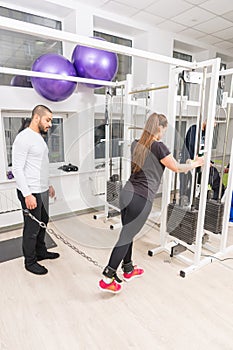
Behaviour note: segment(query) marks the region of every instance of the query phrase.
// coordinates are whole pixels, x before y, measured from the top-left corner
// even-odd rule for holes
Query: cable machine
[[[114,95],[112,88],[106,88],[105,97],[105,157],[105,180],[106,184],[105,189],[105,196],[104,213],[95,214],[92,218],[97,219],[103,217],[107,220],[111,218],[112,219],[120,215],[120,205],[119,198],[120,192],[122,188],[122,176],[124,163],[123,162],[124,131],[123,129],[124,127],[123,123],[124,121],[124,90],[127,84],[127,81],[120,84],[119,83],[120,91],[119,99],[120,97],[119,108],[120,117],[119,122],[119,138],[115,141],[117,141],[117,148],[118,154],[115,160],[117,164],[117,169],[114,170],[114,151],[113,144],[114,140],[113,135],[113,116],[114,112],[113,107],[114,98],[119,97]],[[113,229],[121,225],[117,217],[117,221],[115,225],[111,223],[110,228]]]
[[[187,266],[180,270],[180,276],[183,277],[213,261],[213,257],[220,257],[225,253],[233,249],[233,246],[227,247],[228,223],[231,197],[232,181],[233,171],[230,166],[229,180],[232,180],[228,185],[224,209],[222,234],[216,237],[220,237],[220,244],[219,248],[213,247],[208,243],[204,244],[205,248],[211,251],[214,255],[202,257],[202,251],[205,215],[205,211],[207,200],[207,196],[210,164],[215,115],[216,111],[216,100],[219,75],[220,59],[199,63],[196,69],[202,69],[204,73],[204,66],[212,73],[206,73],[206,79],[209,79],[209,87],[206,91],[206,109],[207,123],[205,139],[205,164],[203,168],[198,213],[196,224],[196,233],[195,240],[189,244],[181,239],[172,237],[167,230],[167,216],[168,214],[166,209],[162,213],[160,229],[160,241],[159,246],[154,249],[148,251],[148,255],[152,256],[163,251],[167,252],[171,256],[172,249],[179,244],[184,248],[177,253],[176,258],[182,261]],[[171,67],[170,71],[169,88],[168,113],[173,126],[175,125],[177,102],[180,99],[176,95],[178,81],[177,77],[180,72],[179,68]],[[166,171],[164,175],[164,182],[162,196],[162,208],[167,208],[168,208],[170,201],[172,178],[172,172]],[[174,143],[174,133],[172,129],[168,130],[168,139],[170,142],[170,150],[172,151]],[[201,106],[200,102],[194,101],[187,101],[189,105]],[[190,257],[183,252],[186,248],[194,253]],[[233,161],[233,146],[232,146],[230,163]],[[179,225],[179,218],[177,215],[174,224]],[[227,99],[227,103],[233,103],[233,97]],[[233,74],[233,69],[231,72],[227,74]]]
[[[106,128],[107,130],[109,125],[109,132],[110,130],[109,137],[109,150],[106,146],[106,160],[109,156],[109,160],[110,174],[109,178],[107,181],[107,203],[112,207],[118,209],[112,212],[108,212],[108,217],[119,215],[120,204],[119,200],[120,192],[122,188],[122,159],[123,155],[122,152],[123,132],[122,128],[123,122],[123,86],[121,86],[121,102],[119,134],[118,146],[119,154],[119,173],[113,174],[113,119],[112,102],[111,104],[111,108],[109,122],[106,122]],[[108,110],[104,113],[108,114]],[[111,97],[112,100],[112,94]]]
[[[192,173],[192,190],[193,196],[192,200],[191,207],[182,205],[181,200],[177,204],[177,178],[179,174],[175,173],[174,180],[173,201],[168,205],[167,214],[167,231],[170,235],[175,237],[189,244],[194,243],[196,238],[198,211],[195,207],[193,203],[195,198],[197,178],[198,174],[198,169],[195,169]],[[197,72],[198,76],[200,77],[199,82],[195,77],[194,81],[199,83],[201,87],[201,93],[200,110],[199,117],[197,121],[196,134],[196,148],[200,154],[200,149],[201,129],[203,112],[204,106],[204,102],[206,79],[206,67],[204,67],[202,75]],[[185,76],[184,71],[179,79],[180,91],[179,111],[178,132],[178,136],[181,134],[181,124],[183,113],[184,86],[185,80]],[[180,136],[176,139],[178,139],[174,154],[175,158],[179,161],[180,153]]]

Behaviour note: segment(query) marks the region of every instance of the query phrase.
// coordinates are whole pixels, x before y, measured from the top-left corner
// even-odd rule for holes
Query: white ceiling
[[[90,5],[100,10],[114,13],[114,15],[118,15],[135,20],[166,30],[177,33],[207,44],[213,45],[223,50],[233,57],[233,0],[147,0],[85,0],[85,5]]]
[[[5,4],[10,2],[14,7],[27,5],[37,10],[50,12],[58,16],[63,14],[63,16],[68,14],[69,10],[74,4],[77,9],[80,3],[94,7],[97,11],[111,12],[115,16],[125,17],[126,26],[131,21],[136,21],[148,26],[155,26],[163,30],[174,32],[178,37],[183,36],[193,39],[201,45],[201,43],[213,45],[220,51],[233,57],[233,0],[84,0],[42,0],[32,4],[31,0],[6,0]],[[120,34],[120,24],[118,30]],[[108,19],[111,20],[111,15]]]

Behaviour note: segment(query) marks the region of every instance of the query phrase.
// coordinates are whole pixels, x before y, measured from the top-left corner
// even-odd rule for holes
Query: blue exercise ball
[[[31,82],[30,77],[26,76],[17,75],[15,76],[11,79],[10,85],[12,86],[23,87],[28,87],[32,88],[32,86]]]
[[[233,191],[232,193],[231,207],[230,210],[230,216],[229,221],[232,222],[233,222]]]
[[[115,53],[85,46],[77,45],[74,49],[72,56],[72,61],[76,70],[78,78],[79,77],[93,79],[103,80],[108,81],[112,81],[116,74],[118,69],[118,57]],[[97,88],[101,87],[100,85],[92,84],[87,84],[87,86],[93,88]],[[101,40],[105,40],[102,38],[94,37],[94,39]]]
[[[76,87],[77,83],[72,81],[49,79],[47,78],[31,77],[32,86],[37,92],[39,94],[45,98],[52,101],[62,101],[68,98],[74,91]],[[77,77],[76,71],[72,63],[67,59],[61,55],[53,53],[49,53],[41,56],[35,60],[32,66],[32,71],[59,74],[67,76],[72,76]]]

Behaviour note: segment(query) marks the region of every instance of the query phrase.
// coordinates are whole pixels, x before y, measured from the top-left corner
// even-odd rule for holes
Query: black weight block
[[[216,200],[210,199],[206,202],[205,218],[204,223],[204,229],[209,231],[215,234],[221,234],[222,230],[223,222],[224,207],[224,203],[222,203]],[[197,210],[198,210],[199,206],[199,198],[195,198],[194,205]]]
[[[189,244],[194,244],[196,237],[197,226],[198,210],[194,209],[194,211],[187,207],[182,207],[176,204],[170,203],[167,209],[167,231],[170,235],[179,239]]]
[[[117,208],[120,208],[119,198],[120,196],[120,192],[122,188],[122,182],[120,181],[113,181],[109,180],[111,181],[107,181],[107,202]]]

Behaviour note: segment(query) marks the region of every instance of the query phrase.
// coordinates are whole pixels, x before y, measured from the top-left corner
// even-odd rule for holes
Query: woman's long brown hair
[[[159,130],[159,126],[166,127],[167,127],[167,118],[162,114],[152,113],[147,120],[141,136],[136,145],[133,152],[132,161],[132,172],[135,173],[139,172],[142,168],[144,164],[146,158],[156,135],[158,134]]]

